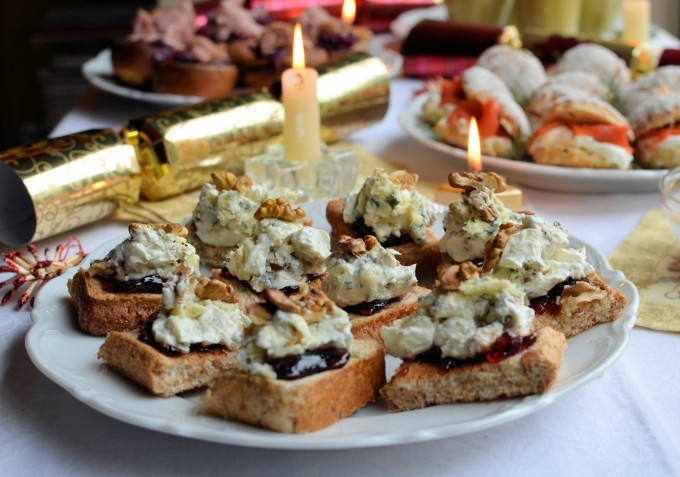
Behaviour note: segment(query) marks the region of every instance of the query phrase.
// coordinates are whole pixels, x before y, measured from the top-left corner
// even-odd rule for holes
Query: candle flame
[[[351,25],[354,23],[356,16],[356,4],[355,0],[344,0],[342,8],[341,19],[346,23]]]
[[[468,166],[475,172],[481,172],[482,170],[481,151],[480,138],[476,119],[472,116],[470,123],[468,139]]]
[[[292,59],[293,68],[298,69],[304,69],[306,65],[305,64],[305,59],[304,46],[300,24],[296,23],[294,28],[293,49],[293,61]]]

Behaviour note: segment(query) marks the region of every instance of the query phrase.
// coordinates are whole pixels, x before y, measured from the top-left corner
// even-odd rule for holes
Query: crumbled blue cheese
[[[198,274],[199,268],[199,258],[194,247],[187,242],[185,238],[161,229],[155,229],[146,224],[138,224],[130,228],[130,237],[119,244],[110,251],[102,261],[94,262],[90,270],[92,274],[109,276],[121,281],[134,280],[153,275],[167,279],[181,271],[188,268]]]
[[[272,367],[266,362],[272,359],[302,354],[306,351],[326,347],[336,347],[348,350],[352,340],[351,325],[347,313],[333,304],[331,312],[321,317],[315,316],[311,319],[307,314],[302,315],[295,313],[277,310],[269,321],[263,325],[252,329],[251,335],[238,357],[241,361],[246,372],[275,380],[276,375]]]
[[[420,308],[416,315],[399,320],[381,330],[381,335],[388,354],[409,360],[435,346],[440,348],[442,357],[461,359],[471,358],[487,351],[505,331],[520,337],[530,334],[535,312],[528,306],[526,297],[522,290],[509,281],[487,276],[463,281],[459,290],[451,291],[437,289],[419,300]]]
[[[408,233],[416,244],[421,244],[427,241],[427,229],[434,221],[437,215],[443,210],[441,206],[430,201],[424,196],[414,190],[403,188],[401,184],[397,182],[395,174],[404,172],[400,171],[390,174],[378,168],[373,174],[367,178],[359,192],[347,196],[343,203],[343,219],[345,223],[352,224],[360,218],[364,218],[364,223],[372,229],[373,233],[379,241],[383,242],[391,236],[399,237],[403,234]]]
[[[472,191],[469,195],[463,195],[461,201],[453,202],[443,220],[444,235],[440,240],[440,249],[443,253],[447,253],[454,261],[459,262],[483,258],[485,243],[496,235],[501,224],[505,222],[516,222],[520,219],[520,215],[513,212],[500,201],[493,192],[485,188]],[[481,211],[492,206],[498,212],[498,216],[491,220],[485,220]]]
[[[377,244],[373,249],[357,256],[347,253],[337,253],[330,256],[326,262],[328,276],[323,283],[324,292],[335,302],[340,306],[349,306],[376,300],[388,300],[403,295],[413,288],[417,283],[415,272],[416,265],[402,266],[396,258],[397,252],[386,249]]]
[[[496,235],[502,223],[513,223],[517,229],[510,237],[501,255],[501,259],[492,272],[494,276],[510,280],[519,285],[530,298],[544,295],[555,285],[570,278],[575,279],[584,278],[595,269],[587,262],[584,248],[576,249],[570,248],[568,234],[557,224],[550,224],[538,216],[511,212],[489,189],[483,188],[473,191],[461,201],[451,204],[448,212],[444,219],[445,234],[440,241],[440,250],[457,262],[484,258],[484,244]],[[492,205],[498,213],[496,218],[485,220],[482,211]]]
[[[185,353],[190,351],[191,344],[200,344],[205,346],[219,344],[233,350],[242,344],[245,327],[250,324],[250,320],[240,309],[238,305],[217,300],[201,299],[195,295],[196,277],[180,274],[165,283],[163,289],[163,308],[152,324],[152,333],[156,342],[171,346]]]
[[[327,232],[293,222],[272,218],[267,218],[257,222],[254,237],[243,240],[238,247],[227,255],[226,264],[228,271],[240,280],[247,281],[253,289],[259,292],[267,288],[281,288],[298,285],[305,275],[313,275],[322,274],[326,271],[325,260],[330,254],[330,238]]]
[[[568,279],[582,279],[595,270],[586,260],[585,248],[575,249],[569,247],[569,240],[567,232],[560,228],[558,224],[550,224],[537,216],[529,215],[523,217],[516,230],[511,236],[501,256],[500,262],[496,266],[493,271],[494,276],[509,279],[521,286],[530,299],[544,295],[556,285]]]
[[[253,185],[242,193],[235,190],[219,190],[213,183],[206,183],[203,187],[197,204],[193,212],[193,220],[196,227],[196,233],[202,242],[216,246],[236,246],[244,239],[253,235],[257,221],[253,216],[262,203],[269,199],[278,198],[283,198],[287,200],[296,200],[300,194],[290,189],[280,188],[267,188],[257,184]]]

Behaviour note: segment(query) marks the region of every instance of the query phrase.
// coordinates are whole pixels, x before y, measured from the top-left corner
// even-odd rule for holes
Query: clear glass
[[[520,22],[520,28],[524,30],[528,29],[537,30],[547,33],[554,33],[571,36],[578,35],[580,26],[581,16],[581,0],[517,0],[517,5],[518,15]],[[588,0],[591,1],[600,1],[598,0]]]
[[[680,239],[680,167],[669,170],[671,171],[664,175],[660,181],[660,197],[663,210],[671,225],[676,236]]]
[[[507,25],[516,0],[446,0],[446,5],[450,19],[458,22],[495,25]]]
[[[583,1],[581,7],[580,34],[594,38],[602,38],[612,31],[612,24],[617,14],[620,12],[622,0],[592,0],[590,1]]]
[[[322,148],[322,156],[319,161],[303,162],[289,162],[284,159],[283,149],[282,145],[270,145],[265,154],[247,159],[244,163],[244,172],[256,182],[269,187],[284,187],[299,191],[302,195],[301,200],[306,201],[340,197],[348,194],[355,188],[358,175],[358,160],[356,152],[352,149],[335,146]]]

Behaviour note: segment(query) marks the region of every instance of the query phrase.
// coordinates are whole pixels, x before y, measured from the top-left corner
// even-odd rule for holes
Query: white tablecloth
[[[180,475],[261,475],[330,477],[400,475],[446,476],[601,475],[680,475],[680,366],[678,358],[680,336],[635,328],[625,354],[603,376],[578,389],[544,409],[521,420],[473,434],[411,445],[340,451],[278,451],[225,446],[158,433],[119,422],[88,408],[41,374],[31,363],[24,347],[24,337],[31,324],[29,313],[6,306],[0,308],[0,372],[3,380],[0,390],[0,475],[109,475],[113,476]],[[559,223],[609,256],[647,210],[659,206],[658,194],[573,195],[525,189],[525,207]],[[384,121],[346,139],[386,159],[402,163],[428,180],[443,182],[452,166],[446,156],[423,146],[401,133],[395,118],[421,83],[400,78],[393,82],[391,107]],[[60,135],[91,128],[121,125],[134,116],[152,112],[160,107],[127,100],[90,90],[57,127],[52,135]],[[40,246],[53,246],[75,232],[88,252],[114,235],[126,233],[124,225],[105,220],[45,241]]]

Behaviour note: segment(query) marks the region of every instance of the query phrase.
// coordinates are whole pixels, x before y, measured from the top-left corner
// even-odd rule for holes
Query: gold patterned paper
[[[209,101],[161,113],[131,122],[127,130],[128,136],[132,143],[138,140],[138,151],[143,174],[142,195],[149,200],[160,200],[200,186],[209,180],[211,172],[218,170],[242,171],[243,161],[246,157],[263,153],[266,145],[275,141],[282,131],[283,106],[266,91],[260,92],[237,95],[224,99]]]
[[[3,173],[13,176],[4,178],[11,182],[18,178],[30,197],[34,210],[34,215],[28,213],[25,225],[34,231],[20,240],[24,243],[33,241],[81,226],[112,214],[119,206],[136,202],[139,198],[140,184],[140,172],[134,148],[125,142],[117,132],[111,129],[88,131],[39,142],[31,145],[14,148],[0,154],[0,159],[9,168],[3,168]],[[14,246],[19,243],[7,243]]]
[[[640,295],[640,304],[636,326],[666,331],[680,331],[680,243],[676,238],[667,219],[659,208],[647,213],[638,225],[611,256],[609,260],[612,266],[622,271],[637,287]]]

